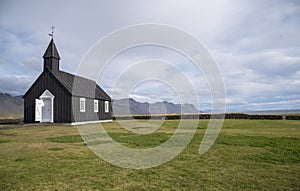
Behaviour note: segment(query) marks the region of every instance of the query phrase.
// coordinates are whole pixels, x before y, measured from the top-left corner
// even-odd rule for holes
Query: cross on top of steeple
[[[54,30],[55,28],[52,24],[51,29],[51,33],[49,33],[49,37],[50,35],[53,39],[54,34]]]
[[[52,37],[50,42],[43,56],[44,60],[44,70],[46,70],[47,69],[52,71],[53,72],[58,72],[59,70],[59,63],[60,57],[57,49],[55,45],[53,37],[54,31],[54,26],[51,27],[52,30],[50,34],[48,35]]]

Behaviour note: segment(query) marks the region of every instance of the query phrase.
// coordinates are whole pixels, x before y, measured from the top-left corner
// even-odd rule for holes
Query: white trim
[[[80,98],[80,101],[79,106],[80,112],[86,112],[86,98]]]
[[[48,90],[46,89],[39,98],[44,101],[44,99],[50,99],[51,103],[51,116],[50,123],[53,123],[54,121],[54,100],[55,96]],[[44,122],[42,116],[41,117],[40,123],[43,123]]]
[[[106,122],[110,122],[114,121],[111,119],[109,120],[103,120],[93,121],[89,121],[75,122],[69,123],[72,125],[82,125],[86,124],[99,123]]]
[[[95,113],[99,112],[99,101],[98,100],[94,100],[94,111]],[[96,106],[96,107],[95,108],[95,106]]]
[[[109,101],[106,101],[104,102],[105,106],[105,113],[108,113],[109,111]]]

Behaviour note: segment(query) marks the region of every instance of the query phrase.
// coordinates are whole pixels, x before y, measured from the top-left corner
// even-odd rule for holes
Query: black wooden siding
[[[112,119],[111,103],[109,100],[109,107],[110,105],[109,112],[106,113],[104,104],[105,100],[98,100],[98,112],[94,112],[94,100],[96,99],[86,98],[85,104],[85,112],[80,112],[80,98],[84,98],[82,97],[75,96],[73,97],[72,98],[72,109],[73,111],[72,122],[94,121],[103,120],[108,120]]]
[[[98,116],[99,119],[107,120],[112,119],[112,104],[110,100],[109,102],[109,112],[106,113],[105,110],[105,103],[104,105],[105,100],[99,100],[99,106],[98,104],[99,109]]]
[[[44,91],[48,89],[55,97],[53,101],[54,101],[53,106],[53,110],[54,114],[53,115],[53,119],[55,123],[70,123],[71,121],[71,96],[70,94],[58,81],[49,71],[44,71],[40,76],[35,82],[24,97],[24,122],[27,123],[34,123],[35,121],[35,99],[38,99]]]
[[[35,123],[35,99],[38,99],[45,90],[48,90],[54,95],[53,112],[54,123],[65,123],[78,122],[89,121],[108,120],[112,119],[112,105],[109,100],[109,112],[105,114],[105,108],[104,104],[105,100],[98,100],[98,113],[94,112],[94,99],[86,98],[86,112],[80,112],[80,98],[82,97],[74,96],[72,97],[70,93],[66,89],[53,75],[50,71],[44,71],[32,86],[29,90],[24,97],[24,123]]]

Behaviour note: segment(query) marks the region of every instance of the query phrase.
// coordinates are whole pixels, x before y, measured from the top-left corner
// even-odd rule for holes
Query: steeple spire
[[[59,55],[55,44],[53,38],[52,38],[43,56],[44,60],[46,58],[52,58],[52,57],[57,59],[60,60],[60,56]]]
[[[52,37],[50,42],[43,56],[44,60],[44,70],[48,69],[52,71],[53,72],[58,72],[59,70],[59,63],[60,57],[55,44],[53,38],[53,34],[52,32]]]

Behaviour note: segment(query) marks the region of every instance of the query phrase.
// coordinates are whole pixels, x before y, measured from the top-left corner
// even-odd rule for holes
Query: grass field
[[[277,120],[225,120],[224,125],[216,142],[210,150],[203,155],[198,155],[198,149],[209,120],[201,120],[196,133],[188,147],[174,159],[160,166],[142,170],[132,170],[113,166],[93,154],[83,142],[76,127],[52,125],[41,126],[37,125],[11,129],[0,130],[0,190],[300,190],[300,121]],[[175,132],[178,123],[177,119],[164,122],[163,126],[153,134],[143,135],[129,133],[114,122],[104,124],[105,128],[113,139],[129,147],[140,148],[154,147],[167,140]],[[6,127],[0,125],[0,129]],[[130,124],[131,120],[126,122]]]

